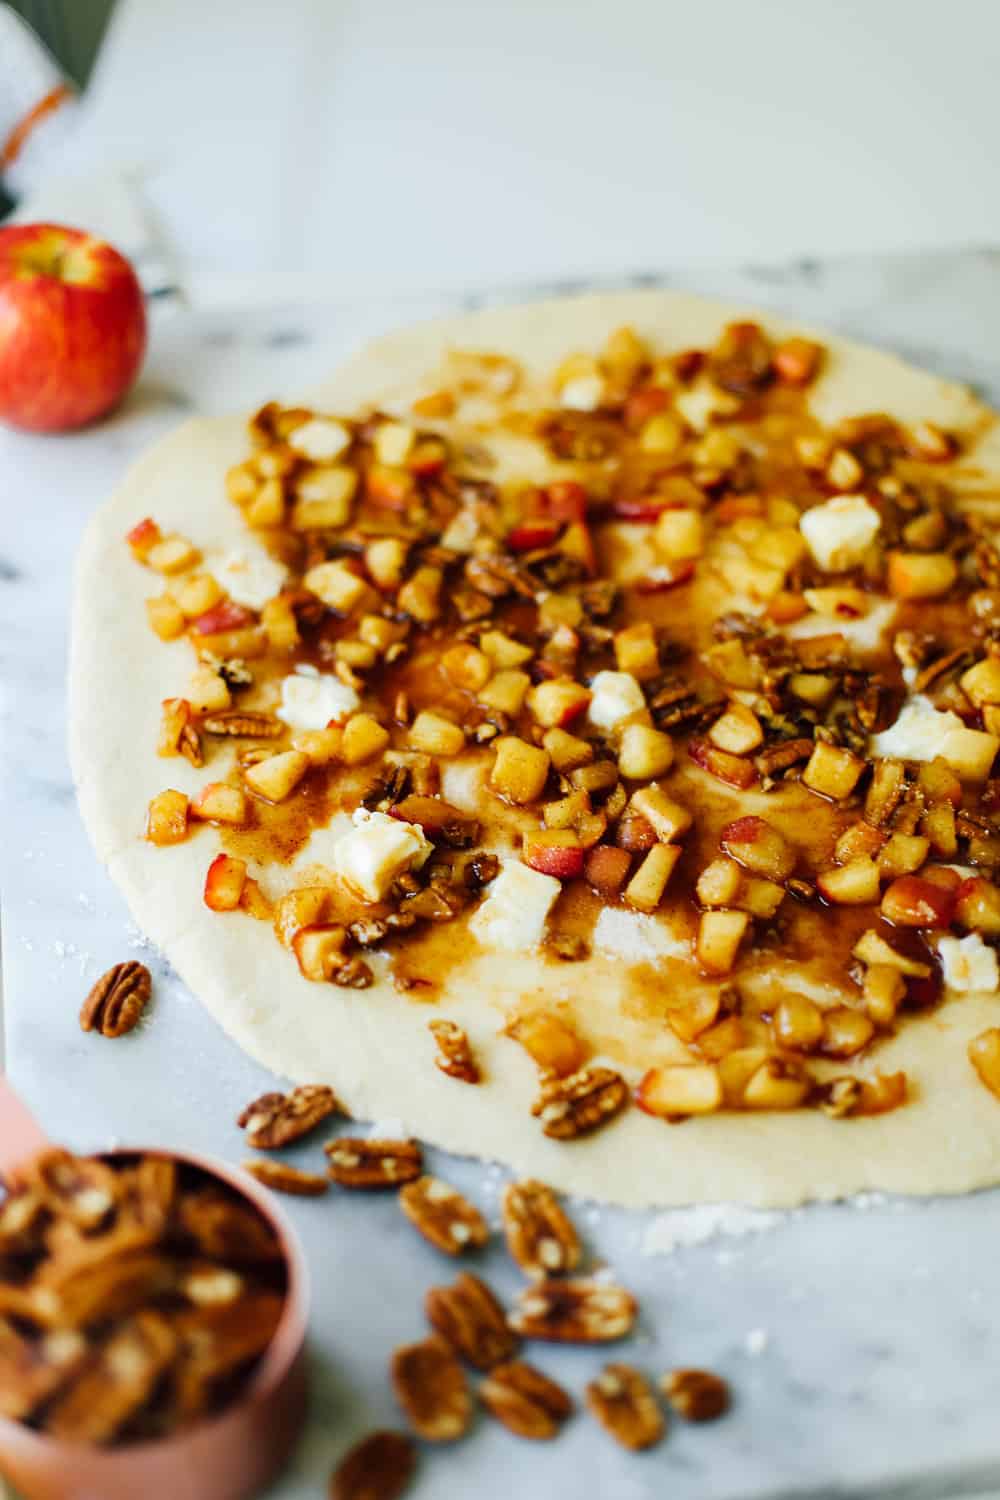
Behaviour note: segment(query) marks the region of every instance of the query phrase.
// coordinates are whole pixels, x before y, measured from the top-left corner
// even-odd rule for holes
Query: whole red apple
[[[47,223],[0,228],[0,419],[26,430],[49,432],[77,428],[105,414],[120,400],[138,374],[146,345],[146,321],[142,290],[129,262],[110,245],[76,229]]]

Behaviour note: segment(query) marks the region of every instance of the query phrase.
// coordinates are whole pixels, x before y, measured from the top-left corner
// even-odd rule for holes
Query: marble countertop
[[[582,1413],[552,1447],[521,1444],[484,1417],[460,1446],[423,1453],[414,1500],[552,1494],[570,1466],[587,1472],[586,1492],[622,1500],[741,1500],[889,1494],[903,1500],[1000,1488],[995,1338],[1000,1320],[1000,1191],[962,1199],[827,1205],[754,1222],[755,1232],[649,1254],[667,1230],[653,1215],[574,1206],[594,1262],[609,1265],[642,1302],[642,1331],[620,1354],[655,1374],[675,1364],[702,1364],[724,1372],[736,1392],[733,1413],[712,1428],[674,1426],[664,1444],[644,1457],[627,1457]],[[0,689],[2,695],[4,943],[7,1061],[11,1076],[56,1137],[88,1148],[116,1141],[174,1143],[237,1161],[244,1155],[232,1118],[271,1078],[234,1048],[136,930],[87,843],[75,809],[65,750],[65,640],[71,563],[85,519],[140,450],[192,410],[236,409],[307,386],[367,333],[455,305],[444,298],[313,310],[292,305],[212,316],[165,304],[155,310],[152,353],[139,388],[116,418],[91,433],[44,440],[0,432]],[[315,1287],[312,1420],[294,1466],[271,1500],[321,1496],[333,1461],[364,1429],[399,1421],[385,1376],[394,1346],[422,1334],[421,1293],[452,1274],[388,1201],[334,1194],[317,1201],[290,1201],[290,1212],[305,1241]],[[670,282],[777,308],[889,346],[948,375],[975,381],[1000,403],[1000,257],[965,254],[671,276]],[[139,1031],[114,1044],[78,1032],[75,1013],[88,984],[111,963],[135,954],[154,969],[155,1001]],[[432,1164],[494,1215],[502,1172],[432,1152]],[[599,1351],[535,1349],[531,1354],[578,1396],[603,1361]],[[483,1255],[482,1272],[505,1294],[517,1283],[502,1250]]]

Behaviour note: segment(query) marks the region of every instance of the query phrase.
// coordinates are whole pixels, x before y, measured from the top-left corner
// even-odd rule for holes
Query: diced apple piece
[[[860,618],[868,613],[871,601],[869,596],[861,590],[853,587],[843,586],[805,589],[802,598],[814,614],[849,620]]]
[[[461,727],[443,715],[425,709],[417,714],[408,732],[408,741],[411,747],[424,753],[447,757],[457,755],[465,748],[465,735]]]
[[[304,887],[290,891],[278,901],[273,918],[276,935],[284,946],[291,947],[295,936],[298,931],[321,923],[329,905],[330,893],[326,887]]]
[[[660,672],[659,650],[653,625],[648,621],[642,621],[617,631],[613,643],[618,671],[629,673],[640,682],[654,677]]]
[[[907,1073],[901,1071],[890,1075],[878,1073],[861,1081],[861,1097],[854,1113],[863,1116],[872,1116],[888,1112],[906,1103],[908,1087]]]
[[[245,513],[247,524],[253,529],[261,529],[280,525],[285,518],[285,491],[281,477],[273,476],[264,481],[246,506]]]
[[[696,954],[702,969],[709,973],[719,975],[728,974],[734,966],[739,947],[749,927],[751,919],[748,913],[731,910],[708,910],[701,913],[696,943]]]
[[[732,859],[721,857],[712,861],[701,871],[695,889],[696,898],[702,907],[725,907],[733,905],[743,881],[743,875],[738,865]]]
[[[441,612],[441,594],[444,576],[440,568],[423,564],[400,587],[397,597],[398,608],[420,624],[429,624],[436,620]]]
[[[366,475],[366,496],[372,504],[396,511],[403,511],[415,491],[415,477],[406,469],[374,463],[369,468]]]
[[[863,820],[859,820],[843,832],[837,839],[834,850],[834,858],[838,864],[845,864],[856,858],[876,856],[886,841],[886,835]]]
[[[685,428],[683,421],[676,415],[670,412],[662,411],[651,416],[642,426],[638,434],[638,444],[642,452],[667,458],[678,452],[684,442]]]
[[[253,623],[254,616],[251,610],[231,599],[224,599],[194,619],[192,628],[200,636],[213,636],[238,631]]]
[[[735,1014],[724,1018],[698,1036],[697,1041],[699,1053],[708,1060],[719,1062],[721,1075],[721,1063],[729,1054],[746,1047],[746,1029],[741,1018]]]
[[[735,820],[723,828],[720,835],[720,847],[747,870],[770,880],[782,883],[794,870],[797,859],[796,849],[765,820],[756,816],[746,816]]]
[[[895,968],[905,976],[917,978],[927,978],[932,972],[928,964],[909,958],[895,949],[873,929],[868,929],[855,945],[852,951],[853,956],[870,965],[886,965]]]
[[[515,1018],[506,1028],[507,1034],[521,1045],[540,1069],[563,1077],[578,1071],[584,1060],[585,1051],[580,1038],[568,1024],[555,1015],[537,1012]]]
[[[874,964],[866,967],[863,982],[862,993],[867,1014],[875,1025],[884,1029],[893,1025],[896,1014],[906,995],[906,982],[900,970],[890,965]]]
[[[834,800],[842,800],[851,794],[864,769],[864,762],[847,749],[821,741],[816,744],[802,775],[802,782],[814,792]]]
[[[547,828],[571,828],[583,816],[591,811],[590,799],[587,793],[580,789],[575,789],[565,797],[545,804],[543,808],[543,818]]]
[[[191,718],[192,711],[190,702],[184,698],[171,698],[162,701],[162,711],[160,729],[157,742],[157,754],[162,757],[171,757],[179,754],[181,737]]]
[[[289,651],[295,649],[301,641],[295,611],[290,602],[285,597],[277,596],[266,602],[261,611],[261,625],[266,635],[269,646],[275,651]]]
[[[871,1041],[875,1031],[874,1023],[866,1013],[847,1006],[838,1006],[828,1009],[824,1014],[824,1028],[821,1050],[825,1055],[840,1058],[844,1058],[856,1055]]]
[[[939,756],[922,764],[918,767],[917,777],[918,785],[930,804],[946,802],[957,808],[962,804],[963,794],[961,781],[946,759]]]
[[[767,920],[774,916],[785,897],[786,892],[783,886],[771,881],[758,877],[748,877],[743,881],[737,899],[732,903],[741,910],[749,912],[753,917]]]
[[[695,1042],[717,1022],[722,1008],[722,996],[720,990],[699,989],[670,1001],[667,1013],[667,1021],[675,1035],[687,1044]]]
[[[880,873],[883,877],[894,879],[899,876],[915,873],[924,863],[929,852],[930,842],[928,838],[920,835],[907,835],[899,833],[893,833],[878,853],[877,859]]]
[[[788,689],[793,696],[815,707],[824,707],[833,696],[837,685],[836,678],[819,673],[793,673],[788,680]]]
[[[772,1020],[772,1029],[776,1043],[793,1050],[810,1051],[819,1044],[824,1034],[824,1021],[823,1012],[817,1004],[806,997],[791,995],[782,998],[775,1007]]]
[[[264,894],[257,881],[248,877],[244,884],[240,900],[240,908],[255,919],[269,922],[273,921],[274,911],[271,903]]]
[[[717,1067],[710,1063],[655,1067],[648,1070],[641,1079],[635,1095],[637,1106],[647,1114],[665,1118],[711,1114],[720,1109],[723,1102],[722,1085]]]
[[[976,783],[985,781],[989,776],[1000,745],[1000,738],[995,734],[964,727],[949,728],[943,757],[962,780]]]
[[[568,772],[590,763],[594,758],[594,748],[592,744],[559,728],[555,727],[548,730],[543,737],[542,743],[544,748],[550,756],[552,763],[559,772]]]
[[[763,729],[757,717],[748,707],[737,701],[732,701],[719,719],[714,722],[708,731],[708,738],[718,749],[737,756],[745,756],[758,748],[763,742]]]
[[[189,802],[186,795],[174,789],[168,789],[154,797],[150,802],[147,815],[146,837],[149,842],[161,846],[181,843],[187,838]]]
[[[618,770],[616,764],[609,760],[600,760],[577,768],[569,773],[568,779],[573,787],[585,791],[591,796],[597,796],[609,792],[618,787]]]
[[[1000,935],[1000,889],[985,877],[975,876],[963,881],[956,894],[954,920],[963,928],[991,936]]]
[[[404,623],[392,621],[381,615],[367,614],[360,619],[358,626],[359,641],[354,644],[356,650],[362,643],[372,649],[375,654],[385,653],[390,647],[406,637],[406,627]],[[346,644],[340,641],[339,645]]]
[[[296,788],[310,767],[309,757],[301,751],[291,750],[279,753],[246,768],[244,772],[244,780],[255,794],[272,803],[281,802]]]
[[[887,888],[882,899],[881,910],[883,917],[895,926],[923,928],[932,927],[947,927],[953,918],[956,905],[956,892],[926,878],[914,875],[907,875],[894,880]]]
[[[571,828],[540,830],[524,835],[521,859],[531,868],[561,880],[573,879],[582,874],[584,863],[584,850],[575,832]]]
[[[171,592],[179,607],[187,619],[195,619],[213,608],[223,597],[223,590],[214,578],[206,573],[192,574],[174,586]]]
[[[703,659],[709,671],[727,685],[742,690],[754,690],[760,683],[760,667],[748,654],[742,642],[736,638],[708,648],[703,654]]]
[[[145,602],[148,621],[152,629],[159,638],[165,641],[176,639],[183,633],[186,624],[184,615],[174,599],[168,593],[160,596],[148,598]]]
[[[922,818],[920,824],[921,833],[928,838],[936,854],[947,859],[954,859],[958,850],[958,840],[954,807],[948,803],[941,803],[928,809]]]
[[[232,701],[230,691],[224,679],[210,666],[203,664],[194,669],[189,679],[187,690],[187,698],[194,712],[200,714],[216,712],[228,707]]]
[[[291,525],[296,530],[335,528],[345,525],[350,517],[352,502],[357,489],[358,477],[355,470],[346,465],[336,465],[314,470],[296,484],[296,499],[292,510]]]
[[[719,1058],[719,1072],[726,1104],[732,1107],[743,1106],[746,1086],[754,1075],[768,1059],[768,1050],[760,1045],[735,1047]]]
[[[975,1037],[968,1045],[968,1053],[969,1059],[984,1086],[1000,1100],[1000,1028],[994,1027],[986,1030]]]
[[[795,1068],[791,1063],[775,1058],[769,1058],[754,1073],[748,1081],[743,1092],[743,1102],[746,1108],[768,1110],[784,1110],[797,1108],[806,1100],[811,1087],[811,1080]]]
[[[400,584],[405,567],[409,545],[400,538],[387,537],[374,540],[367,544],[364,555],[365,565],[369,575],[376,586],[382,590],[393,590]]]
[[[339,752],[340,757],[348,766],[361,764],[383,753],[389,744],[391,737],[389,731],[370,714],[359,713],[351,716],[343,727]]]
[[[520,805],[537,800],[542,794],[548,776],[550,761],[548,752],[516,737],[506,736],[497,741],[497,752],[489,781],[494,791],[507,800]]]
[[[631,906],[645,912],[652,912],[659,906],[668,882],[682,852],[680,846],[658,843],[649,850],[624,890],[624,899]]]
[[[340,754],[343,732],[339,727],[300,731],[293,737],[292,748],[307,755],[311,764],[315,766],[327,765],[337,760]]]
[[[527,694],[528,707],[537,722],[547,728],[565,726],[573,722],[585,712],[591,698],[590,690],[568,677],[559,677],[542,682]]]
[[[477,701],[484,706],[515,717],[520,712],[531,685],[531,680],[527,673],[519,670],[500,669],[478,694]]]
[[[966,671],[960,679],[960,686],[972,703],[978,708],[988,705],[1000,704],[1000,658],[989,656],[980,661]]]
[[[377,463],[400,468],[406,463],[416,442],[417,435],[415,429],[407,424],[396,421],[382,422],[376,429],[373,440],[374,455]]]
[[[878,866],[872,858],[862,856],[843,865],[820,872],[816,882],[819,891],[827,901],[840,905],[858,905],[878,902],[880,890]]]
[[[638,723],[624,725],[619,746],[618,765],[621,775],[630,780],[648,780],[665,774],[672,764],[674,757],[673,743],[669,735],[650,726]]]
[[[630,801],[631,809],[650,823],[661,841],[667,843],[682,836],[692,825],[693,817],[689,809],[671,798],[656,784],[636,790]]]
[[[704,521],[701,513],[695,509],[678,508],[663,511],[657,521],[653,537],[654,545],[659,553],[670,561],[680,561],[698,558],[704,550]]]
[[[246,823],[248,814],[247,800],[242,789],[220,782],[206,784],[192,801],[190,811],[192,816],[207,821],[234,826],[242,826]]]
[[[147,565],[157,571],[167,575],[178,573],[194,565],[199,557],[198,551],[189,540],[179,535],[174,534],[164,537],[149,549],[144,558]]]
[[[162,539],[162,534],[158,525],[152,518],[146,517],[128,531],[125,538],[135,558],[139,561],[145,562],[150,552]]]
[[[926,599],[939,598],[949,591],[958,577],[958,565],[950,553],[911,553],[900,551],[890,551],[887,557],[887,583],[889,594],[900,599]]]
[[[781,383],[794,386],[803,386],[809,384],[816,374],[823,355],[823,346],[811,340],[796,336],[783,341],[774,350],[772,362],[776,375]]]
[[[744,789],[754,784],[759,778],[759,773],[751,761],[718,748],[707,739],[692,739],[688,746],[688,753],[692,761],[707,773],[728,784]]]
[[[247,876],[247,866],[244,860],[220,852],[211,863],[207,871],[204,889],[204,904],[214,911],[229,911],[238,909]]]
[[[627,880],[631,864],[631,856],[626,850],[612,846],[599,844],[588,852],[584,869],[584,875],[589,884],[602,895],[609,899],[617,896]]]
[[[532,648],[517,641],[499,630],[491,630],[483,633],[480,637],[479,643],[482,650],[492,661],[496,670],[506,670],[520,667],[530,660],[534,653]]]
[[[291,945],[303,977],[314,982],[329,981],[343,962],[346,933],[342,926],[330,924],[321,926],[308,926],[298,929],[292,938]]]
[[[461,642],[445,651],[440,660],[440,664],[447,677],[460,688],[475,693],[486,685],[494,671],[493,664],[485,652],[467,642]]]
[[[308,570],[303,579],[304,587],[319,598],[327,607],[343,615],[348,615],[361,606],[370,606],[373,597],[370,587],[343,559],[319,564]]]

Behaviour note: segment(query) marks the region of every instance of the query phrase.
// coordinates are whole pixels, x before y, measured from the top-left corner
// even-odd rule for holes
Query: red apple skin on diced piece
[[[891,883],[884,892],[881,905],[882,916],[895,926],[923,928],[949,926],[955,914],[957,890],[919,876],[909,875],[900,877]]]
[[[588,853],[584,871],[585,877],[590,885],[601,894],[607,897],[618,896],[626,881],[631,867],[631,854],[625,849],[609,845],[597,845]]]
[[[251,611],[234,601],[226,599],[195,619],[192,627],[199,635],[210,635],[242,628],[252,623],[255,617]]]
[[[652,417],[665,409],[669,400],[667,390],[660,386],[645,386],[631,392],[625,401],[623,412],[625,425],[631,431],[638,431]]]
[[[1000,934],[1000,891],[991,881],[975,875],[963,881],[956,894],[955,919],[960,926],[969,930],[992,935]]]
[[[598,572],[597,557],[592,534],[588,525],[582,521],[574,521],[567,526],[560,541],[560,549],[580,562],[589,576],[593,576]]]
[[[614,515],[618,520],[641,524],[654,523],[664,511],[675,506],[675,502],[649,495],[631,497],[621,497],[613,502],[612,509]]]
[[[525,864],[536,871],[563,880],[574,879],[583,873],[585,851],[570,830],[551,830],[526,835],[523,842],[522,855]]]
[[[162,534],[158,525],[152,518],[146,517],[126,533],[125,539],[136,557],[141,560],[161,538]]]
[[[739,863],[756,873],[781,883],[791,874],[796,862],[796,852],[783,836],[764,819],[754,815],[748,815],[737,819],[724,827],[720,834],[720,847]]]
[[[204,903],[213,911],[231,911],[239,906],[247,875],[247,867],[245,861],[220,853],[209,866],[204,887]]]
[[[705,739],[691,740],[688,749],[689,756],[695,764],[718,779],[742,789],[748,788],[758,780],[758,773],[752,761],[720,750]]]
[[[544,507],[546,515],[555,520],[570,522],[581,522],[585,520],[587,512],[587,493],[584,487],[576,481],[568,480],[559,480],[548,485],[544,491]]]
[[[634,586],[639,594],[653,594],[667,591],[690,581],[695,574],[695,563],[691,561],[680,561],[675,563],[658,566],[636,581]]]
[[[507,544],[514,552],[525,552],[551,546],[559,535],[563,525],[558,521],[554,520],[539,519],[520,523],[514,526],[507,537]]]

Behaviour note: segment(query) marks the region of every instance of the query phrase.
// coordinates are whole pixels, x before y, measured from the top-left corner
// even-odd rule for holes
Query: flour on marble
[[[689,1208],[669,1210],[655,1216],[643,1233],[639,1252],[647,1256],[672,1254],[677,1249],[700,1245],[723,1236],[741,1238],[760,1233],[776,1227],[788,1218],[787,1212],[764,1211],[731,1204],[706,1204]]]

